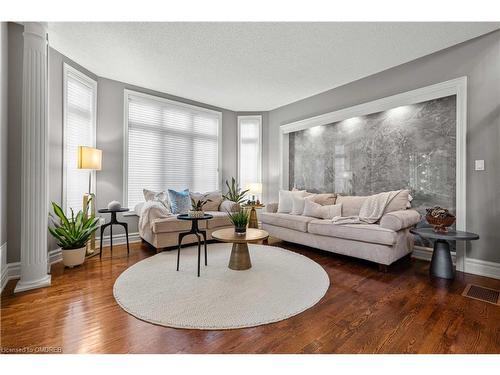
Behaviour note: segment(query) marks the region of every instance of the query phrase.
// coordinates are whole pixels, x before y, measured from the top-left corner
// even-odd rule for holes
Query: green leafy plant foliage
[[[195,211],[202,211],[204,205],[209,202],[212,202],[212,200],[208,199],[204,199],[206,198],[208,194],[205,194],[198,200],[197,201],[192,198],[191,199],[192,210]]]
[[[236,180],[233,176],[231,180],[231,186],[226,179],[225,183],[228,189],[228,191],[223,197],[228,200],[239,204],[243,202],[245,199],[246,194],[249,190],[250,189],[245,190],[241,190],[241,188],[236,184]]]
[[[228,215],[233,225],[238,228],[243,228],[247,226],[249,219],[249,212],[246,210],[241,210],[237,212],[227,212]]]
[[[86,218],[83,211],[81,209],[75,216],[72,208],[71,211],[71,218],[67,217],[61,207],[54,202],[52,202],[52,207],[55,215],[57,216],[58,221],[51,212],[49,215],[53,226],[49,225],[48,230],[57,241],[59,246],[64,250],[76,249],[84,247],[93,233],[97,230],[99,218],[91,217]]]

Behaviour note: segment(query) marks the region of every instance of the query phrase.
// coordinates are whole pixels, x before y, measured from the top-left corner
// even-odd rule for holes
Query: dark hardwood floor
[[[500,281],[471,275],[459,274],[453,282],[428,279],[428,263],[407,258],[390,267],[388,273],[379,272],[374,264],[321,251],[270,240],[271,245],[281,246],[308,256],[323,266],[331,279],[331,286],[324,298],[312,308],[287,320],[259,327],[226,331],[206,331],[173,329],[154,325],[138,320],[121,309],[114,300],[112,292],[113,284],[118,275],[131,265],[155,253],[145,245],[137,243],[132,245],[129,258],[123,245],[115,247],[113,259],[106,250],[101,262],[98,257],[88,259],[83,266],[73,269],[65,269],[61,263],[52,266],[52,287],[13,295],[15,281],[10,281],[1,297],[1,348],[38,347],[62,347],[63,353],[500,353],[500,307],[460,296],[467,282],[472,282],[494,288],[500,288]]]

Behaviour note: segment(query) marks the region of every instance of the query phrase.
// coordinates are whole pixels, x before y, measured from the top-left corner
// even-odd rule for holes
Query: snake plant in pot
[[[81,264],[85,261],[86,245],[92,235],[98,228],[99,218],[91,217],[87,215],[81,210],[75,215],[71,208],[71,217],[68,218],[60,206],[52,202],[53,211],[57,218],[51,213],[49,214],[52,224],[48,229],[51,234],[57,241],[62,250],[63,264],[68,267],[73,267]]]

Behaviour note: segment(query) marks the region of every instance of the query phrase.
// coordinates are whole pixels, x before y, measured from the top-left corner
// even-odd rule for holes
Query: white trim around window
[[[237,135],[238,143],[237,141],[238,163],[238,183],[241,188],[245,189],[245,184],[249,182],[253,182],[262,183],[262,115],[242,115],[237,117]],[[243,173],[242,158],[242,142],[244,141],[242,138],[242,130],[241,132],[242,125],[246,122],[252,125],[252,123],[257,124],[258,131],[257,140],[257,155],[254,156],[257,160],[256,166],[257,170],[252,174],[256,175],[256,181],[244,181]],[[249,157],[243,155],[243,157]]]
[[[148,94],[128,89],[124,89],[124,97],[123,106],[124,110],[123,115],[123,127],[124,131],[123,148],[124,152],[123,165],[123,201],[125,206],[132,204],[128,201],[129,189],[128,182],[129,166],[129,106],[130,98],[134,97],[139,99],[143,99],[152,103],[157,102],[167,104],[179,108],[184,108],[195,112],[211,114],[216,116],[218,122],[217,127],[217,183],[214,188],[219,191],[222,187],[222,175],[221,171],[222,165],[222,113],[218,111],[205,108]],[[169,186],[162,186],[162,190],[169,188]]]
[[[67,208],[68,190],[68,171],[70,160],[76,159],[76,150],[74,150],[74,158],[68,154],[67,146],[70,141],[72,135],[69,130],[69,126],[68,91],[69,80],[73,80],[77,83],[91,90],[92,99],[90,111],[91,111],[90,130],[90,138],[88,142],[82,142],[82,145],[96,147],[96,134],[97,112],[97,81],[66,63],[63,63],[63,150],[63,178],[62,201],[62,209],[66,212]],[[95,171],[91,171],[92,175],[92,191],[95,192]],[[88,191],[88,182],[82,186],[82,205],[83,203],[83,192]],[[76,162],[73,167],[76,169]]]

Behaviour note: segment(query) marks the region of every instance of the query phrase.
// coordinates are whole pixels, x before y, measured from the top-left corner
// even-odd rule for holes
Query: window
[[[144,200],[143,188],[159,191],[170,189],[178,190],[188,188],[192,191],[205,192],[219,189],[219,166],[221,113],[203,108],[131,91],[125,89],[125,147],[126,153],[124,171],[125,202],[130,208]]]
[[[261,183],[261,149],[262,120],[262,116],[238,116],[238,172],[239,183],[240,187],[245,188],[252,183]]]
[[[78,145],[95,147],[96,137],[96,114],[97,82],[89,77],[64,63],[63,72],[63,104],[64,148],[63,189],[63,208],[68,214],[71,207],[75,212],[81,210],[83,205],[83,196],[88,190],[89,171],[77,169],[77,157]],[[95,182],[92,187],[95,192]],[[95,177],[91,179],[95,181]]]

